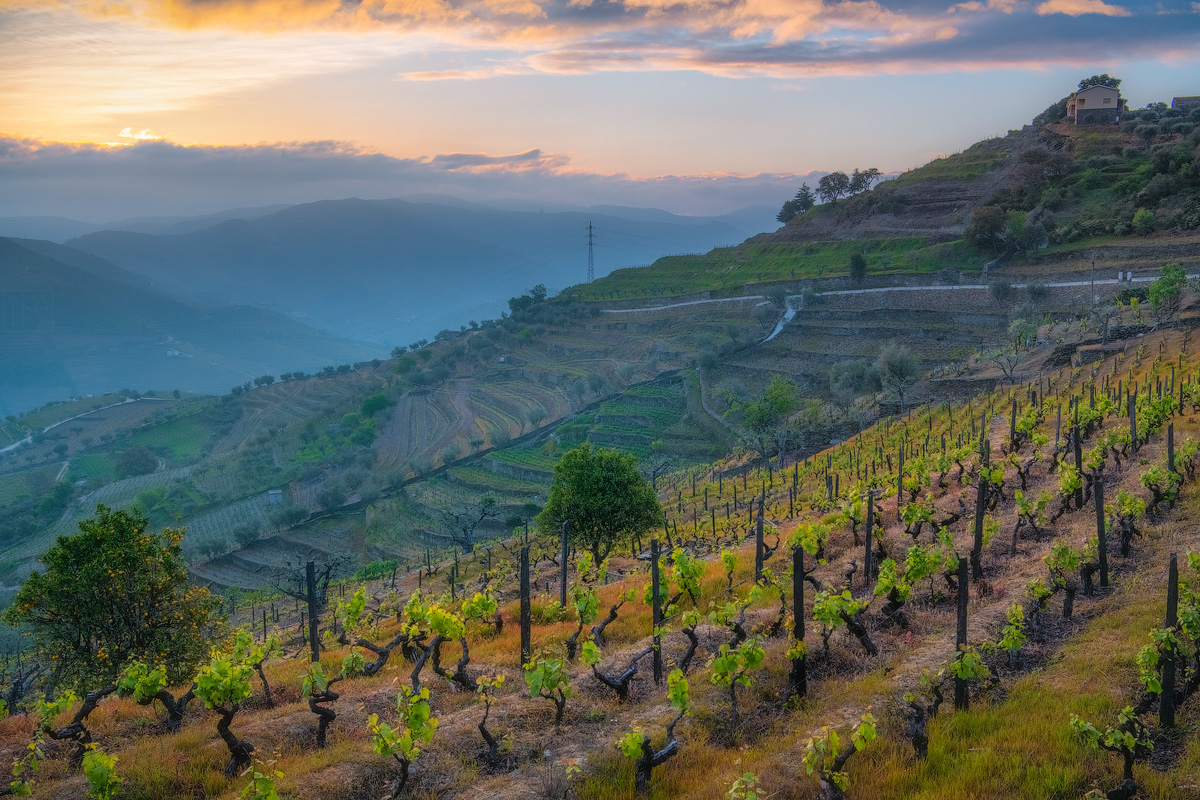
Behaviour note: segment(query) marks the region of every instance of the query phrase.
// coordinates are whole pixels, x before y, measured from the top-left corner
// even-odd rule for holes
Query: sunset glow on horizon
[[[589,177],[592,183],[627,187],[627,204],[656,206],[661,179],[717,186],[705,177],[782,188],[810,173],[870,165],[894,173],[1022,124],[1073,89],[1080,77],[1100,71],[1120,76],[1131,106],[1200,93],[1200,3],[1110,2],[1099,0],[970,0],[966,2],[825,0],[361,0],[0,0],[0,134],[9,138],[0,160],[4,176],[32,181],[55,153],[81,158],[90,141],[117,150],[195,161],[198,153],[235,158],[266,182],[299,152],[311,163],[315,151],[352,183],[355,161],[374,159],[454,176],[441,190],[467,192],[462,176],[487,177],[481,197],[528,192],[531,175],[561,180],[558,198],[566,203]],[[724,200],[714,194],[689,206],[682,194],[669,198],[681,213],[706,213],[751,197],[735,191]],[[377,187],[380,197],[432,189],[407,183]],[[0,213],[20,213],[13,199],[0,189]],[[163,164],[164,179],[186,180],[182,166]],[[261,199],[280,202],[289,191],[282,184]],[[500,186],[499,175],[526,178]],[[32,205],[29,214],[49,213],[43,205]],[[154,205],[171,196],[164,187]]]

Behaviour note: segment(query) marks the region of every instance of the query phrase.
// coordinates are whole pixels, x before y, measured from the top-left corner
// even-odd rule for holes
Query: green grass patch
[[[199,416],[191,415],[137,431],[131,439],[132,445],[143,445],[158,452],[169,451],[173,459],[180,462],[187,461],[198,457],[204,453],[206,445],[210,438],[211,430]]]
[[[847,274],[850,256],[860,251],[866,255],[869,274],[881,274],[932,271],[948,266],[955,254],[942,244],[929,249],[929,253],[918,255],[927,245],[919,236],[887,239],[865,239],[852,242],[764,243],[743,244],[732,248],[717,248],[706,254],[663,257],[648,267],[618,270],[595,282],[570,288],[564,293],[574,299],[601,300],[644,297],[667,297],[697,292],[711,292],[715,296],[734,296],[756,291],[755,285],[789,280],[841,276]]]
[[[40,430],[51,424],[106,406],[122,402],[125,398],[115,395],[109,395],[100,397],[83,398],[76,400],[49,404],[20,417],[20,423],[32,430]]]
[[[112,479],[113,475],[114,461],[109,453],[91,453],[72,459],[70,469],[72,477],[77,480],[82,479],[99,482],[106,482]]]
[[[894,185],[900,186],[916,184],[926,181],[968,181],[979,177],[999,167],[1008,156],[1008,148],[1004,146],[1003,139],[990,139],[976,144],[962,152],[936,159],[918,168],[905,173],[894,179]]]

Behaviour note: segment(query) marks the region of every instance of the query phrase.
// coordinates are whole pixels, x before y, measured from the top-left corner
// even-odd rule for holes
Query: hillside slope
[[[505,298],[539,282],[556,288],[583,276],[587,259],[587,224],[594,222],[601,238],[596,261],[600,275],[618,265],[649,262],[662,253],[707,249],[715,243],[739,241],[752,232],[720,220],[679,218],[631,220],[612,215],[579,212],[535,213],[390,200],[351,199],[304,204],[251,220],[231,220],[191,233],[152,235],[103,230],[71,241],[70,245],[146,275],[159,284],[194,297],[262,306],[311,319],[346,336],[394,344],[431,336],[441,328],[457,329],[469,317],[498,317]]]
[[[13,414],[55,399],[92,393],[110,392],[125,387],[165,387],[197,392],[220,392],[235,384],[284,367],[315,369],[332,362],[361,360],[375,354],[366,346],[332,338],[297,322],[263,310],[245,307],[199,310],[163,294],[111,280],[23,247],[14,240],[0,238],[0,345],[5,368],[0,376],[0,414]],[[45,242],[47,253],[60,248]]]

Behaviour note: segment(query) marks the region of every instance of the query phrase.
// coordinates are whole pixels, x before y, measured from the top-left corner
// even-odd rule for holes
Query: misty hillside
[[[285,313],[351,337],[395,344],[432,336],[439,328],[457,328],[470,317],[498,317],[506,299],[536,283],[545,283],[552,289],[580,281],[587,272],[586,228],[589,222],[596,224],[596,276],[622,265],[647,263],[664,254],[705,251],[718,244],[740,241],[754,231],[718,219],[678,217],[637,209],[638,220],[591,212],[521,212],[392,200],[374,201],[352,199],[297,205],[255,220],[229,220],[200,231],[167,236],[111,231],[95,232],[71,241],[70,245],[145,275],[162,287],[208,302],[252,304]]]
[[[108,279],[30,249],[10,239],[0,238],[0,362],[0,414],[12,414],[62,397],[132,388],[164,388],[208,392],[226,392],[230,385],[280,370],[317,369],[327,364],[370,358],[374,353],[365,346],[335,339],[297,322],[257,308],[233,307],[200,310],[165,295]],[[38,249],[70,254],[68,248],[41,242]],[[97,267],[99,259],[79,252],[79,262]]]

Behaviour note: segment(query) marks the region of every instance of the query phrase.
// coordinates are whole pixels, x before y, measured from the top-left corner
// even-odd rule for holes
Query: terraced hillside
[[[397,496],[406,482],[422,479],[471,457],[496,453],[512,444],[513,454],[491,456],[442,481],[447,487],[459,479],[473,491],[491,481],[505,498],[504,516],[482,527],[489,535],[502,533],[503,520],[544,494],[556,455],[544,452],[552,426],[569,420],[568,442],[595,435],[608,443],[648,455],[655,447],[680,464],[710,457],[717,445],[703,428],[685,421],[690,413],[684,388],[639,387],[661,374],[673,374],[692,363],[716,334],[745,346],[763,335],[753,302],[732,303],[707,313],[701,322],[684,309],[635,317],[574,311],[552,303],[522,319],[473,331],[388,360],[331,368],[318,375],[279,380],[220,398],[148,397],[103,409],[104,400],[62,405],[24,416],[12,423],[14,437],[22,432],[37,432],[32,443],[0,456],[0,484],[20,525],[0,556],[6,571],[17,578],[27,574],[52,537],[72,530],[100,502],[119,507],[138,504],[158,525],[177,521],[190,528],[184,547],[193,559],[221,559],[232,552],[256,545],[258,538],[331,513],[364,545],[354,551],[359,560],[390,553],[419,553],[427,539],[437,540],[440,511],[461,493],[411,503]],[[144,450],[156,460],[157,467],[117,480],[121,453]],[[27,477],[19,474],[37,467],[35,483],[62,496],[58,507],[34,502]],[[505,474],[505,463],[537,460],[533,475]],[[219,575],[240,577],[250,573],[232,565],[241,557],[234,552],[223,562]],[[319,551],[322,536],[294,534]],[[278,507],[268,505],[268,490],[280,489]],[[635,387],[628,401],[604,403]]]
[[[438,726],[413,763],[405,794],[444,799],[572,794],[584,800],[640,797],[720,800],[739,779],[788,800],[825,798],[835,770],[846,798],[1082,797],[1120,785],[1123,759],[1092,747],[1072,730],[1072,716],[1107,730],[1127,706],[1142,721],[1129,735],[1144,742],[1128,765],[1141,797],[1193,798],[1200,759],[1196,673],[1198,580],[1197,377],[1200,369],[1193,329],[1180,327],[1152,332],[1087,364],[1043,368],[1049,344],[1027,355],[1021,380],[957,403],[931,405],[885,420],[809,459],[788,458],[784,469],[756,468],[733,477],[726,461],[676,489],[663,509],[672,530],[659,575],[678,601],[661,627],[642,598],[649,565],[635,543],[624,542],[610,560],[607,583],[589,583],[579,561],[570,572],[571,587],[600,609],[618,608],[602,635],[583,635],[596,649],[560,663],[570,687],[558,729],[552,704],[523,689],[514,552],[502,547],[460,558],[456,593],[491,595],[505,623],[502,630],[475,619],[454,628],[468,655],[456,684],[395,650],[374,673],[339,681],[326,748],[315,744],[316,717],[300,688],[307,665],[291,657],[266,661],[271,703],[258,692],[241,705],[232,730],[272,757],[272,777],[283,796],[364,800],[386,794],[400,770],[372,748],[368,714],[396,725],[397,686],[421,685]],[[250,775],[222,776],[228,751],[216,728],[220,716],[193,703],[176,732],[129,698],[107,697],[86,720],[92,739],[117,756],[123,791],[135,797],[204,796],[225,800],[239,797]],[[431,620],[460,619],[463,595],[442,590],[452,566],[444,563],[371,581],[363,589],[370,622],[339,612],[367,642],[384,642],[417,628],[431,640]],[[556,540],[532,541],[531,643],[538,662],[559,658],[580,620],[556,610]],[[1173,725],[1159,716],[1170,559],[1178,566],[1180,623],[1169,632],[1180,641],[1179,706]],[[85,781],[62,743],[48,743],[34,796],[65,799],[83,793]],[[631,730],[663,748],[683,678],[689,711],[674,726],[674,755],[651,767],[645,792],[635,790],[635,749],[619,747]],[[608,687],[639,653],[647,660],[657,631],[670,682],[654,683],[649,662],[629,675],[625,697]],[[488,728],[506,742],[494,757],[478,735],[485,702],[470,688],[478,677],[503,675],[502,689],[488,697]],[[326,675],[337,674],[353,646],[339,644],[328,611],[319,624],[331,633],[320,659]],[[0,720],[0,746],[19,753],[34,733],[30,719]],[[303,651],[298,615],[283,602],[277,633],[288,652]],[[234,621],[257,624],[279,598],[255,596]],[[724,686],[731,658],[748,655],[740,685]],[[1057,410],[1080,409],[1079,430],[1061,427]],[[761,507],[765,549],[751,535]],[[793,582],[786,571],[799,557],[806,576]],[[242,568],[251,573],[261,567],[251,550]],[[837,770],[820,754],[844,753]],[[843,750],[861,721],[859,745]],[[1129,403],[1139,431],[1130,436]],[[1087,455],[1074,467],[1075,443]],[[869,508],[873,532],[862,538]],[[802,667],[805,688],[790,679]]]

